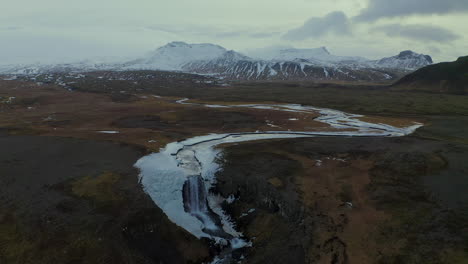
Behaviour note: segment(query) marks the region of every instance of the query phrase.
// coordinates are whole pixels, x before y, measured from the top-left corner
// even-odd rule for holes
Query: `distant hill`
[[[462,57],[453,62],[441,63],[427,66],[407,75],[398,81],[393,85],[393,89],[404,90],[411,90],[446,93],[457,94],[468,94],[468,56]]]

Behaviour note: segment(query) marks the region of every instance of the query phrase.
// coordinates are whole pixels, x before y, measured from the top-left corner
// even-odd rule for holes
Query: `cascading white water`
[[[205,189],[202,182],[201,177],[197,176],[190,176],[184,185],[183,191],[184,197],[184,206],[186,211],[192,214],[198,214],[202,212],[207,213],[206,198],[206,194]]]
[[[207,230],[215,231],[220,229],[210,215],[207,203],[207,195],[205,187],[201,177],[197,175],[193,175],[195,176],[190,176],[184,184],[183,189],[183,193],[184,207],[185,211],[189,213],[194,216],[202,222]]]

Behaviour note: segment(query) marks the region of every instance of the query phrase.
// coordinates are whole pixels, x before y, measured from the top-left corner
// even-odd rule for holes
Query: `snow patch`
[[[117,134],[121,132],[117,131],[97,131],[97,133],[110,134]]]

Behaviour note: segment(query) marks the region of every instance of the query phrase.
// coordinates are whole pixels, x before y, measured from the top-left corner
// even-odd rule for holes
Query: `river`
[[[227,198],[210,192],[210,188],[217,182],[215,176],[220,167],[217,159],[221,157],[222,150],[216,146],[224,144],[259,140],[325,136],[340,137],[393,137],[404,136],[412,133],[423,124],[418,123],[402,128],[396,127],[386,124],[377,124],[362,121],[358,119],[361,115],[351,114],[335,110],[291,104],[250,104],[246,105],[202,105],[206,107],[221,108],[240,108],[269,109],[275,111],[284,111],[320,114],[315,120],[330,125],[333,131],[278,131],[258,131],[247,133],[236,133],[214,134],[194,137],[183,141],[170,143],[158,153],[154,153],[139,159],[135,165],[140,171],[140,181],[144,189],[152,199],[165,213],[171,221],[183,228],[198,238],[207,237],[224,248],[221,254],[212,263],[224,263],[229,261],[231,251],[252,245],[235,227],[235,220],[230,218],[222,209],[221,205]],[[186,99],[176,101],[181,104],[189,104]]]

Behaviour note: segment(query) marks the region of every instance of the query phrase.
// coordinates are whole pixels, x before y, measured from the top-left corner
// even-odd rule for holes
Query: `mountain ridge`
[[[278,50],[277,54],[273,54],[272,59],[255,59],[233,50],[229,50],[219,45],[208,43],[194,44],[178,41],[173,41],[150,52],[146,56],[123,62],[110,64],[103,63],[99,64],[87,63],[69,64],[17,66],[1,70],[0,73],[19,74],[33,74],[66,71],[81,72],[99,70],[124,71],[129,70],[155,70],[178,71],[200,74],[214,75],[224,78],[238,80],[332,80],[355,81],[384,81],[395,80],[407,73],[428,65],[433,64],[430,56],[416,53],[412,51],[404,51],[397,55],[392,57],[383,58],[379,60],[370,60],[361,57],[341,56],[334,55],[325,47],[309,49],[299,49],[291,48]]]

